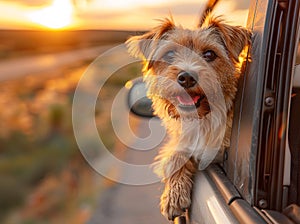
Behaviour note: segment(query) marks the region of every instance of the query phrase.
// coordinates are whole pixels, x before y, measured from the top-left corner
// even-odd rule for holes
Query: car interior
[[[292,91],[290,110],[289,129],[289,133],[288,138],[290,153],[290,182],[289,189],[288,204],[300,205],[300,171],[300,128],[299,130],[300,124],[300,106],[299,108],[300,102],[300,44],[298,47],[296,59],[296,63],[294,71],[294,75]],[[294,210],[298,211],[298,221],[300,221],[300,208],[294,206]]]

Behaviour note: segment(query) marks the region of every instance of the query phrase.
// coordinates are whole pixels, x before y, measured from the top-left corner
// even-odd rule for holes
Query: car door
[[[232,142],[230,151],[228,151],[228,160],[226,168],[229,178],[243,195],[248,202],[260,208],[281,211],[284,206],[283,202],[287,196],[287,192],[283,186],[284,176],[284,164],[290,162],[285,160],[289,153],[288,144],[288,122],[292,89],[292,83],[294,72],[295,58],[295,54],[298,44],[299,16],[299,1],[284,1],[271,0],[267,1],[253,1],[250,10],[248,27],[253,30],[253,44],[251,52],[251,61],[247,66],[246,73],[240,81],[239,93],[237,99],[234,127],[232,135]]]

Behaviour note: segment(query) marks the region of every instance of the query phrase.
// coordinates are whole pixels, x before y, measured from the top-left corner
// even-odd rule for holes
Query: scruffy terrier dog
[[[155,114],[161,118],[170,138],[168,142],[160,152],[155,163],[155,171],[161,176],[165,186],[161,199],[161,213],[170,220],[182,214],[191,204],[191,196],[193,176],[197,169],[203,169],[223,153],[225,148],[229,147],[232,123],[233,103],[237,89],[237,82],[240,75],[240,69],[239,56],[242,51],[250,42],[251,33],[243,27],[228,25],[218,17],[214,18],[209,16],[200,28],[192,30],[174,25],[173,19],[164,19],[160,25],[144,35],[131,37],[127,42],[129,51],[132,55],[143,59],[143,66],[144,80],[148,88],[148,97],[152,99]]]

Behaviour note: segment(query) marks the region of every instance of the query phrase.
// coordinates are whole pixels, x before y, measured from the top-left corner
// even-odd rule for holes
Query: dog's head
[[[211,112],[211,101],[214,101],[214,95],[222,93],[227,112],[232,106],[236,91],[237,81],[240,73],[239,62],[239,56],[241,52],[250,42],[250,33],[247,29],[237,26],[233,26],[226,24],[221,18],[207,18],[206,22],[201,27],[194,30],[184,29],[183,27],[175,25],[172,19],[164,19],[160,25],[144,35],[131,37],[127,42],[129,50],[132,55],[143,59],[144,68],[144,78],[148,87],[148,95],[153,101],[154,110],[158,116],[162,118],[169,117],[176,118],[183,117],[194,118],[195,113],[191,113],[196,111],[197,117],[202,118]]]

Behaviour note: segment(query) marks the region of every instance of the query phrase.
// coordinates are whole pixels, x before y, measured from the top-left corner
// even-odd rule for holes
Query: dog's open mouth
[[[184,94],[175,96],[178,102],[178,106],[180,109],[187,110],[192,110],[198,108],[200,106],[202,99],[203,101],[206,97],[205,94],[197,95],[190,95],[186,93]]]

